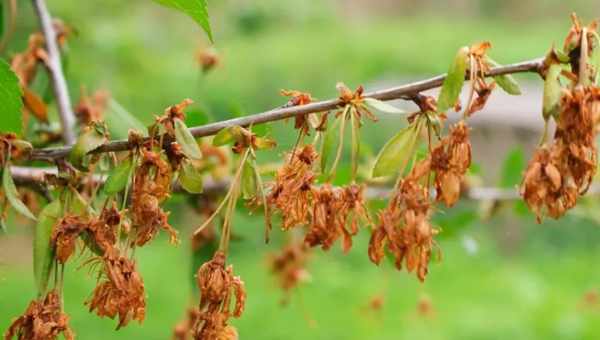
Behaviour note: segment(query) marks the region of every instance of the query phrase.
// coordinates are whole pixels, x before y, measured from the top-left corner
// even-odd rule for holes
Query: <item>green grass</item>
[[[600,305],[582,303],[585,292],[599,288],[600,274],[595,268],[600,256],[598,227],[570,217],[561,223],[533,226],[528,222],[516,220],[526,241],[511,250],[501,248],[490,236],[502,229],[505,221],[499,218],[487,223],[478,223],[454,237],[441,240],[445,260],[431,265],[431,271],[425,284],[420,284],[415,276],[395,271],[389,262],[378,268],[369,262],[366,254],[367,232],[363,231],[350,254],[345,256],[337,249],[327,253],[316,250],[308,268],[313,278],[293,294],[291,302],[286,308],[280,305],[282,295],[265,264],[267,253],[277,249],[283,235],[275,231],[275,244],[263,245],[260,237],[263,227],[261,219],[238,216],[234,225],[235,232],[241,240],[232,245],[231,262],[246,284],[248,292],[246,311],[241,319],[233,321],[243,338],[254,339],[495,339],[592,339],[600,337]],[[181,316],[191,298],[188,245],[185,241],[179,248],[169,245],[166,238],[160,237],[149,246],[138,250],[139,269],[144,278],[147,295],[147,317],[142,326],[134,323],[117,332],[111,331],[117,323],[88,313],[82,304],[93,289],[94,280],[84,269],[76,270],[77,261],[69,266],[66,275],[65,308],[80,339],[127,339],[131,338],[168,339],[172,327]],[[34,294],[30,266],[5,266],[0,283],[0,328],[5,329],[10,319],[23,311]],[[423,317],[417,313],[417,302],[425,296],[431,299],[434,310],[433,316]],[[461,245],[464,234],[476,238],[480,250],[471,256]],[[378,312],[368,308],[369,300],[378,295],[384,298],[383,308]],[[175,226],[191,225],[190,217],[174,216]]]

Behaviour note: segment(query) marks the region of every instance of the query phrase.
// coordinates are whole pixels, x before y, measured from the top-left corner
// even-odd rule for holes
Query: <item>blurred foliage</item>
[[[109,89],[118,104],[147,125],[162,109],[187,97],[196,101],[185,122],[188,126],[265,110],[287,102],[277,95],[282,88],[306,90],[323,99],[337,95],[333,85],[341,79],[352,87],[362,82],[367,88],[445,72],[458,47],[487,39],[492,42],[491,57],[503,64],[543,56],[554,42],[560,42],[569,24],[565,14],[576,8],[591,9],[591,1],[452,1],[445,5],[474,4],[468,11],[443,9],[437,1],[380,1],[370,6],[371,1],[226,1],[209,3],[215,43],[222,63],[208,73],[202,72],[195,58],[198,48],[208,46],[204,33],[192,20],[182,20],[180,14],[143,1],[85,1],[53,0],[49,4],[53,13],[75,29],[76,35],[69,41],[67,75],[74,102],[79,97],[80,87]],[[272,245],[262,243],[263,221],[245,214],[236,217],[233,231],[239,241],[232,245],[233,264],[248,286],[249,296],[246,315],[235,323],[243,339],[407,339],[556,338],[567,339],[600,338],[600,302],[590,298],[600,287],[600,274],[593,269],[600,258],[600,234],[590,213],[537,225],[521,203],[501,204],[492,219],[481,222],[477,203],[461,202],[455,209],[439,209],[434,222],[443,230],[439,241],[444,256],[423,285],[404,272],[398,273],[387,263],[380,269],[369,263],[366,253],[368,233],[364,230],[347,257],[336,249],[327,254],[316,251],[310,270],[313,280],[294,294],[290,307],[279,306],[281,296],[265,265],[266,253],[277,250],[286,237],[276,231]],[[185,307],[192,301],[189,272],[190,262],[201,263],[203,254],[191,258],[188,242],[174,248],[161,238],[150,247],[140,249],[138,256],[148,295],[147,321],[113,333],[114,322],[89,314],[82,305],[94,286],[94,278],[72,265],[67,270],[65,304],[79,339],[169,338],[171,327],[183,316]],[[30,232],[19,217],[11,216],[9,238],[0,241],[0,329],[5,329],[12,318],[22,312],[35,291],[26,242],[17,242]],[[397,118],[383,117],[378,124],[367,123],[363,129],[362,156],[371,161],[384,142],[404,124]],[[21,0],[17,32],[5,55],[9,56],[25,48],[28,34],[37,27],[29,2]],[[519,148],[507,154],[498,184],[509,189],[518,184],[527,158]],[[181,197],[175,196],[168,202],[175,211],[170,220],[185,235],[200,222]],[[283,151],[295,141],[288,132],[291,122],[270,124],[261,134],[275,135],[282,147],[259,160],[279,160]],[[433,315],[420,315],[417,306],[423,296],[431,298]],[[369,307],[371,299],[382,295],[384,304],[379,311]],[[338,170],[338,179],[347,181],[351,170],[346,164]],[[36,89],[47,89],[47,79],[39,78]],[[586,208],[597,211],[597,201],[586,202]],[[383,9],[376,15],[369,11],[379,7]],[[414,11],[400,13],[412,4]],[[486,172],[485,163],[476,172]],[[534,78],[518,75],[519,80]],[[531,7],[548,10],[536,12]]]

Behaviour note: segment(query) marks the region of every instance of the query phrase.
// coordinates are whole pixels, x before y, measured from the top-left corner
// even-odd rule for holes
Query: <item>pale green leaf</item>
[[[559,64],[553,64],[549,67],[544,84],[543,99],[543,115],[544,119],[548,120],[550,116],[556,117],[559,113],[561,94],[562,90],[561,85],[559,81],[559,76],[562,70],[562,66]]]
[[[243,165],[242,174],[242,198],[247,199],[253,198],[256,194],[257,185],[256,176],[256,168],[255,170],[251,161],[247,160]]]
[[[389,176],[403,172],[409,160],[413,154],[420,131],[421,124],[417,121],[411,125],[401,130],[387,142],[381,150],[375,161],[372,173],[373,177]]]
[[[199,147],[195,139],[185,124],[182,120],[176,118],[174,121],[175,123],[175,131],[176,139],[178,143],[181,147],[183,152],[188,158],[197,160],[201,159],[202,155]]]
[[[507,93],[511,95],[521,95],[522,93],[519,85],[516,80],[513,76],[509,74],[499,75],[493,77],[497,84]],[[489,65],[493,67],[497,67],[502,66],[492,59],[486,56],[486,60]]]
[[[186,190],[187,192],[196,194],[203,192],[203,177],[201,171],[195,167],[193,163],[189,161],[184,161],[181,168],[179,176],[179,182],[182,188]]]
[[[231,126],[233,127],[223,128],[217,133],[213,139],[213,146],[221,146],[229,144],[233,144],[236,141],[242,136],[242,128],[238,126]]]
[[[134,116],[116,101],[111,98],[108,104],[108,109],[104,117],[112,138],[119,139],[124,139],[128,138],[129,130],[132,129],[142,133],[146,132],[146,127]]]
[[[13,179],[11,175],[10,168],[7,163],[3,171],[2,178],[4,194],[14,209],[18,211],[21,214],[33,220],[37,219],[24,203],[20,200],[17,189],[14,183]]]
[[[60,200],[55,200],[44,207],[40,213],[38,222],[36,226],[33,244],[33,261],[34,275],[39,295],[44,295],[46,290],[50,272],[54,261],[54,256],[55,250],[51,243],[51,237],[53,229],[60,217],[62,208]]]
[[[102,145],[107,141],[105,137],[101,134],[94,128],[90,128],[82,133],[78,138],[70,153],[68,158],[70,163],[78,169],[83,171],[87,171],[85,159],[88,153]]]
[[[444,112],[454,106],[458,99],[462,89],[465,80],[465,76],[468,64],[468,48],[463,46],[457,53],[449,69],[438,98],[438,112]]]
[[[335,144],[337,127],[340,121],[343,117],[341,116],[337,119],[336,119],[332,125],[327,127],[327,129],[324,133],[323,141],[321,147],[320,153],[321,157],[320,161],[321,173],[326,173],[327,164],[329,157],[332,152],[334,144]]]
[[[406,114],[406,112],[405,111],[400,109],[385,102],[372,98],[364,98],[364,102],[368,107],[380,112],[384,113],[393,114]]]
[[[22,109],[23,105],[22,98],[22,91],[17,77],[8,64],[2,59],[0,59],[0,113],[1,117],[0,126],[0,131],[5,133],[8,132],[13,132],[19,135],[22,129]]]
[[[134,165],[131,157],[127,157],[127,158],[123,160],[115,167],[111,170],[105,183],[104,188],[104,192],[109,195],[112,195],[120,192],[125,189],[132,173],[133,165]]]
[[[210,25],[208,12],[207,8],[207,4],[206,0],[153,0],[156,2],[164,6],[176,9],[188,15],[195,21],[199,24],[206,33],[211,41],[213,41],[212,31]]]

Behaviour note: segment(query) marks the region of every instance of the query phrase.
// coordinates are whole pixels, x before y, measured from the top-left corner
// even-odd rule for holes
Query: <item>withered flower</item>
[[[53,229],[51,237],[52,242],[55,244],[56,250],[56,258],[60,263],[64,264],[74,252],[75,250],[77,240],[82,232],[88,228],[89,224],[89,220],[86,218],[81,216],[68,214],[59,220],[57,224]]]
[[[343,237],[342,248],[344,252],[348,252],[352,245],[352,236],[356,235],[358,231],[358,223],[360,219],[369,221],[362,194],[363,188],[354,184],[344,188],[333,188],[329,183],[322,186],[312,188],[312,200],[311,222],[309,226],[309,230],[305,238],[305,242],[312,247],[320,245],[323,250],[328,250],[339,237]]]
[[[310,248],[303,242],[292,242],[284,247],[278,254],[273,254],[269,259],[269,266],[271,271],[278,279],[280,287],[287,293],[294,288],[300,283],[309,279],[310,275],[306,269],[306,265],[310,256]]]
[[[313,99],[310,93],[303,92],[295,90],[281,90],[281,95],[291,97],[289,101],[286,103],[285,107],[298,106],[309,104],[313,101]],[[302,133],[306,134],[309,132],[308,115],[304,114],[295,116],[295,121],[294,128],[301,131]]]
[[[428,271],[428,266],[432,253],[432,249],[435,245],[433,238],[439,231],[430,224],[431,206],[428,188],[418,182],[430,172],[430,161],[426,159],[416,164],[407,177],[401,180],[387,208],[378,214],[380,221],[378,227],[372,232],[368,251],[371,261],[378,265],[383,260],[386,244],[388,250],[395,258],[395,266],[400,270],[405,262],[408,272],[416,271],[419,280],[424,281]]]
[[[284,166],[278,170],[273,184],[267,197],[268,205],[281,212],[283,221],[282,228],[287,230],[295,226],[308,224],[309,220],[309,209],[311,198],[311,188],[317,175],[313,172],[313,165],[318,156],[317,152],[314,149],[313,145],[309,144],[294,152],[288,159]]]
[[[200,315],[200,312],[197,307],[187,309],[186,315],[184,319],[177,323],[173,330],[173,334],[172,339],[175,340],[189,340],[193,339],[192,328],[196,323]]]
[[[74,109],[74,112],[80,123],[85,126],[95,122],[100,122],[104,120],[104,113],[106,110],[110,96],[108,92],[104,90],[100,90],[89,96],[85,90],[86,89],[82,89],[79,102]]]
[[[196,59],[203,72],[207,72],[211,70],[218,65],[220,61],[218,52],[213,48],[204,48],[199,50],[196,56]]]
[[[435,184],[437,200],[442,200],[449,207],[455,204],[459,197],[461,183],[471,163],[471,146],[468,134],[468,127],[462,119],[451,130],[449,135],[441,140],[440,144],[433,149],[431,153],[431,170],[435,172]]]
[[[223,252],[217,251],[212,259],[201,266],[198,271],[197,276],[197,282],[201,292],[201,298],[199,306],[200,313],[193,328],[194,339],[237,339],[237,332],[232,326],[228,325],[228,321],[231,316],[239,318],[243,312],[245,304],[246,294],[244,285],[240,278],[233,275],[233,266],[225,267],[226,258]],[[232,300],[235,295],[235,305],[233,309],[231,308]]]
[[[142,160],[140,166],[136,169],[134,177],[132,193],[132,203],[131,208],[133,220],[133,224],[136,234],[136,245],[141,246],[145,244],[155,236],[160,228],[168,232],[172,243],[177,242],[177,231],[172,228],[168,223],[168,214],[163,211],[160,205],[169,195],[171,185],[172,171],[167,161],[163,158],[159,152],[147,150],[142,150]]]
[[[489,65],[485,57],[487,51],[492,45],[488,42],[484,42],[470,46],[468,54],[470,62],[469,69],[471,81],[472,83],[471,92],[467,107],[464,114],[467,117],[471,115],[475,112],[480,111],[485,105],[496,85],[494,81],[487,83],[486,80],[486,74],[489,70]],[[476,93],[477,97],[473,98]]]
[[[364,91],[363,85],[359,86],[353,93],[344,83],[340,82],[335,85],[340,95],[339,99],[344,106],[350,105],[354,109],[353,113],[360,123],[362,116],[365,116],[369,119],[373,121],[378,121],[377,117],[373,114],[365,104],[363,95]]]
[[[85,303],[89,308],[90,312],[95,311],[98,316],[103,317],[108,317],[114,319],[118,314],[119,320],[117,329],[127,325],[132,320],[136,320],[141,323],[145,317],[145,303],[144,284],[142,278],[138,272],[134,261],[118,254],[118,250],[114,249],[105,253],[102,259],[104,267],[101,273],[101,281],[94,290],[91,298]]]
[[[597,149],[595,143],[596,128],[600,114],[600,88],[577,86],[572,91],[564,90],[561,98],[560,109],[554,139],[549,146],[544,146],[537,150],[525,173],[521,188],[521,194],[529,207],[536,215],[539,223],[545,212],[552,218],[558,218],[575,205],[578,197],[586,192],[590,185],[596,171],[597,155]]]
[[[13,321],[4,336],[5,339],[9,340],[16,336],[20,340],[52,340],[57,339],[62,332],[65,339],[70,340],[74,339],[74,334],[68,324],[69,317],[62,311],[60,295],[55,291],[50,291],[43,299],[35,300],[31,302],[23,315]]]

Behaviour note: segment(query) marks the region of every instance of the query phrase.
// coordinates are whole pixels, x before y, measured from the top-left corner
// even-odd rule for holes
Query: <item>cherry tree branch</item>
[[[57,104],[62,127],[62,134],[65,144],[70,145],[74,144],[76,139],[75,130],[75,117],[72,110],[68,88],[64,74],[60,55],[60,51],[57,42],[57,35],[49,12],[46,5],[45,0],[32,0],[34,8],[38,16],[41,29],[44,35],[46,48],[48,56],[46,64],[51,81],[54,94]]]
[[[306,105],[274,108],[268,111],[190,128],[190,131],[194,137],[200,137],[214,135],[224,128],[235,126],[246,126],[281,120],[298,115],[322,112],[338,108],[343,104],[339,98],[310,103]],[[441,86],[447,75],[443,74],[435,77],[399,86],[366,93],[363,96],[385,101],[400,99],[410,99],[420,92]],[[540,58],[523,62],[493,68],[485,75],[490,77],[507,74],[531,72],[539,73],[544,60]],[[70,152],[71,146],[54,148],[38,149],[32,151],[30,159],[52,161],[66,156]],[[90,153],[95,153],[123,151],[133,148],[127,140],[116,140],[103,145]]]

